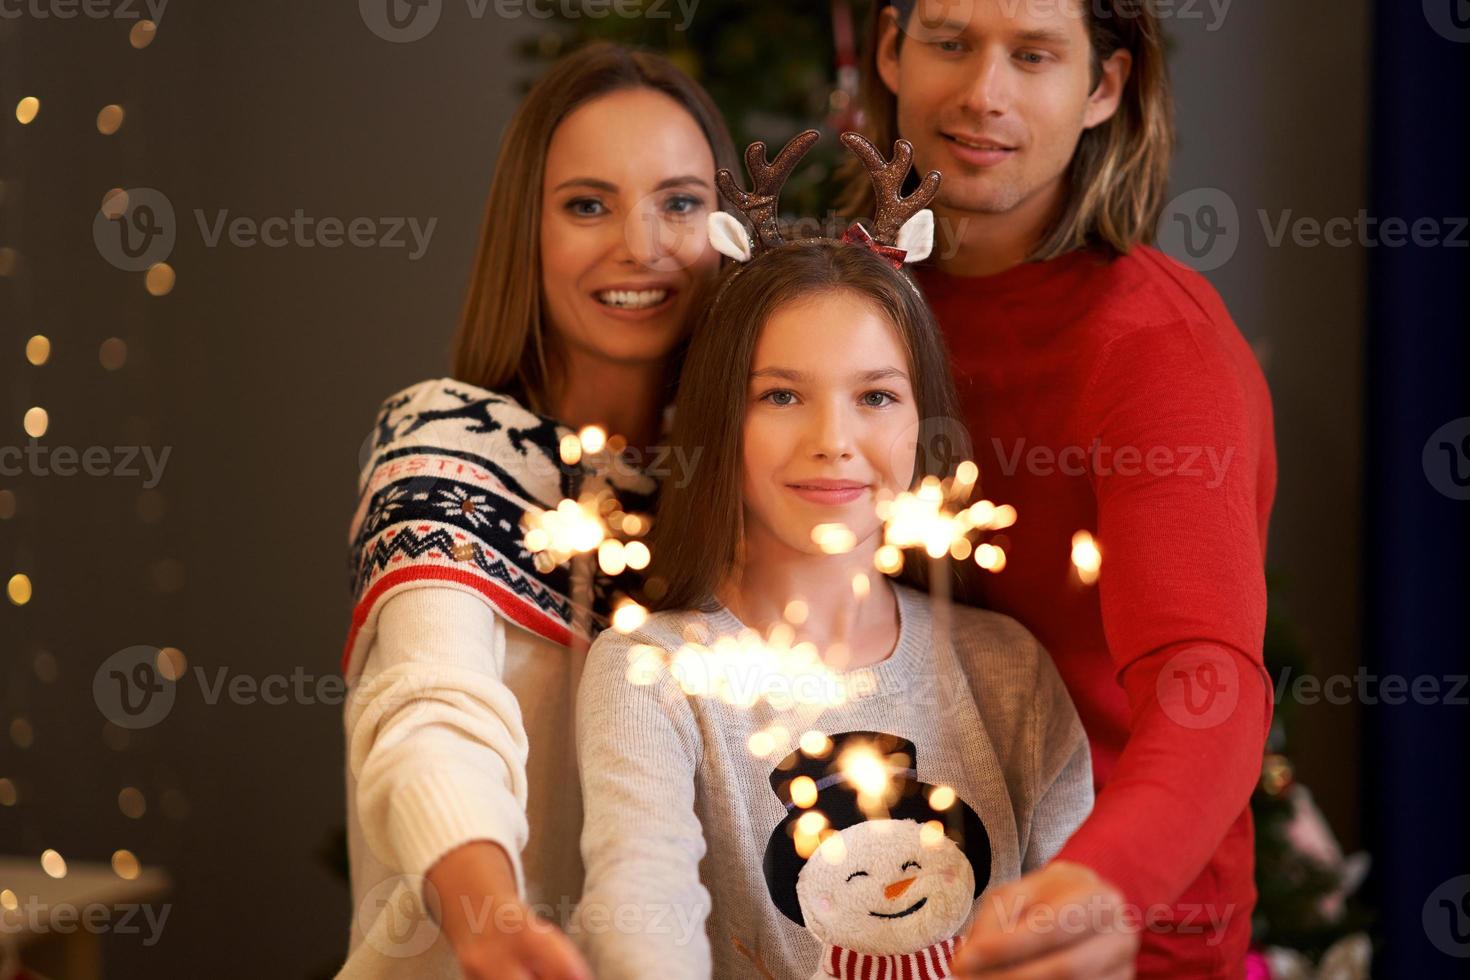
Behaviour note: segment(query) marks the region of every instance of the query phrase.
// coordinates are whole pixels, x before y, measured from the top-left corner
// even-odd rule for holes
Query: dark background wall
[[[330,970],[342,953],[349,915],[347,889],[317,853],[343,818],[340,701],[308,694],[284,704],[209,702],[198,677],[301,675],[306,686],[334,674],[346,623],[345,538],[360,447],[379,399],[402,385],[443,372],[500,136],[530,67],[512,52],[548,28],[537,18],[473,18],[464,3],[446,2],[437,28],[414,43],[390,43],[371,32],[354,3],[170,3],[151,47],[131,49],[126,19],[0,19],[1,245],[17,250],[13,270],[0,281],[0,445],[24,445],[20,416],[32,404],[51,411],[50,445],[170,447],[165,475],[152,494],[128,477],[6,478],[18,506],[0,525],[0,573],[28,572],[37,590],[29,606],[0,605],[0,722],[23,718],[34,733],[28,748],[0,729],[0,774],[21,788],[18,804],[0,808],[0,852],[32,856],[51,846],[72,860],[102,860],[123,846],[174,875],[174,906],[163,941],[150,950],[116,936],[106,946],[118,975],[302,976]],[[1359,662],[1365,250],[1271,245],[1257,213],[1352,217],[1368,203],[1369,10],[1367,0],[1232,4],[1219,21],[1204,3],[1170,20],[1182,142],[1173,185],[1188,218],[1205,202],[1237,213],[1208,272],[1263,360],[1275,399],[1282,476],[1269,559],[1318,672],[1351,672]],[[177,288],[150,298],[139,274],[115,269],[94,243],[91,226],[104,191],[114,186],[158,189],[175,211]],[[198,221],[294,215],[435,221],[427,253],[413,261],[408,248],[208,245]],[[190,666],[166,719],[123,738],[98,711],[91,684],[100,663],[134,643],[179,647]],[[1306,707],[1295,761],[1350,848],[1359,845],[1358,707]],[[98,365],[98,344],[115,335],[128,343],[127,366],[110,372]],[[43,368],[24,363],[24,337],[46,333],[55,351]],[[116,101],[128,114],[116,136],[96,133],[97,110]],[[149,809],[137,820],[118,812],[121,787],[141,788]],[[25,94],[42,98],[40,117],[22,128],[11,110]]]

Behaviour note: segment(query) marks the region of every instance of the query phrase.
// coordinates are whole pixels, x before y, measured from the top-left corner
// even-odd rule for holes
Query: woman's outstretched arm
[[[529,834],[525,815],[527,740],[517,699],[502,681],[505,656],[505,623],[483,600],[453,588],[423,587],[389,598],[378,613],[377,629],[354,687],[346,718],[349,761],[357,782],[357,811],[366,842],[383,863],[409,876],[426,876],[427,906],[436,912],[467,976],[524,976],[585,977],[585,969],[566,937],[531,917],[523,904],[524,884],[520,855]]]

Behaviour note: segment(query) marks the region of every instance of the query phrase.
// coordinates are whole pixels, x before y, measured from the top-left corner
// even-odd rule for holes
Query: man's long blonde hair
[[[1132,54],[1132,68],[1117,111],[1111,119],[1082,133],[1067,175],[1068,191],[1061,212],[1030,255],[1033,262],[1051,259],[1085,246],[1101,247],[1117,254],[1127,253],[1135,244],[1151,244],[1165,200],[1174,141],[1173,104],[1160,22],[1151,0],[1075,0],[1085,7],[1095,66],[1121,48]],[[878,146],[891,146],[898,137],[897,98],[887,88],[877,70],[877,48],[884,9],[892,5],[902,25],[913,12],[918,0],[874,0],[865,43],[860,98],[866,121],[864,134]],[[842,169],[843,190],[837,209],[848,215],[868,215],[873,207],[871,182],[863,168],[848,162]],[[1094,68],[1094,84],[1101,77]]]

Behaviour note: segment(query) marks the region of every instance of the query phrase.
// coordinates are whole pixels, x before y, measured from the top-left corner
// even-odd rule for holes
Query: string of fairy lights
[[[30,257],[11,238],[19,223],[13,216],[25,186],[25,174],[0,173],[0,215],[7,219],[0,229],[0,273],[13,307],[8,321],[20,329],[6,332],[5,344],[19,347],[18,370],[5,383],[12,396],[0,426],[33,442],[44,440],[54,421],[41,396],[45,371],[58,353],[72,354],[65,338],[52,338],[38,319]],[[12,650],[36,650],[39,642],[34,604],[38,594],[45,595],[49,584],[37,563],[34,541],[42,497],[28,488],[19,494],[12,486],[0,486],[0,524],[4,524],[7,568],[0,568],[5,584],[5,596],[20,625],[6,637]],[[39,138],[49,120],[44,94],[24,93],[12,105],[16,126],[7,126],[8,160],[24,159],[26,145]],[[4,734],[16,749],[30,749],[36,736],[35,724],[12,704],[5,704],[8,721]],[[108,373],[122,371],[129,362],[128,342],[114,335],[100,342],[96,353],[98,366]],[[128,126],[129,114],[124,104],[110,103],[99,108],[92,125],[101,137],[114,138]],[[32,804],[29,786],[20,773],[0,772],[0,807],[13,808]],[[155,298],[169,294],[176,276],[167,262],[157,262],[142,272],[142,289]],[[144,792],[136,786],[123,786],[117,794],[117,807],[123,816],[136,821],[148,810]],[[132,850],[118,847],[110,857],[111,870],[121,879],[132,880],[142,875],[143,864]],[[154,43],[158,28],[153,20],[141,19],[128,26],[126,44],[139,53]],[[103,193],[99,207],[107,218],[122,219],[128,211],[128,192],[116,186]],[[42,648],[30,660],[30,668],[41,683],[54,683],[59,673],[58,660]],[[68,874],[67,860],[56,848],[48,847],[39,851],[38,862],[44,873],[59,880]],[[172,681],[183,674],[183,654],[167,647],[159,654],[158,673]],[[153,523],[162,512],[154,491],[145,491],[138,504],[138,517],[145,523]],[[118,752],[128,746],[129,733],[109,723],[103,730],[104,743]],[[9,888],[0,887],[0,915],[17,910],[22,898]],[[7,76],[0,83],[14,97],[25,85]],[[6,32],[13,44],[20,25],[10,19]],[[7,657],[13,670],[21,670],[21,657]],[[184,807],[181,795],[172,808],[177,812]],[[15,435],[0,438],[0,444],[9,444]],[[163,799],[163,810],[170,811],[169,799]],[[19,59],[2,59],[13,66]]]

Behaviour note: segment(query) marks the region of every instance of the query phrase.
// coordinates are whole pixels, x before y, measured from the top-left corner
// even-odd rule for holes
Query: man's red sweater
[[[1264,558],[1276,469],[1270,397],[1260,368],[1217,294],[1203,278],[1151,248],[1141,247],[1112,261],[1086,250],[986,277],[959,278],[921,267],[919,277],[948,341],[985,498],[1016,506],[1020,519],[1006,533],[1007,567],[980,583],[982,602],[1027,624],[1052,654],[1090,738],[1098,796],[1094,811],[1057,857],[1091,867],[1123,892],[1144,925],[1139,977],[1243,977],[1254,902],[1252,824],[1247,803],[1259,776],[1272,692],[1261,661],[1266,605]],[[1073,567],[1073,534],[1089,531],[1102,553],[1100,578],[1089,586]]]

